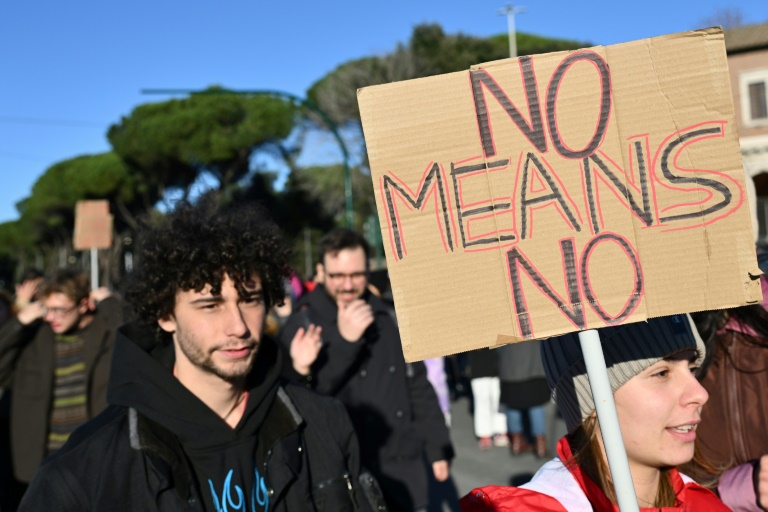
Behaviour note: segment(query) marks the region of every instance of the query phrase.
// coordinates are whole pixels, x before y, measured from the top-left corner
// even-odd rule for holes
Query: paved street
[[[451,434],[456,454],[452,467],[452,475],[455,491],[449,486],[441,485],[436,492],[441,496],[442,506],[434,503],[429,507],[431,512],[459,510],[457,506],[451,504],[450,495],[461,497],[476,487],[486,485],[519,485],[528,481],[540,466],[550,458],[539,459],[530,453],[512,457],[508,448],[493,448],[487,451],[482,451],[478,449],[469,408],[471,403],[467,397],[462,397],[452,403],[452,421]],[[564,422],[555,416],[555,405],[551,403],[547,405],[548,439],[550,454],[554,454],[554,445],[565,432]]]

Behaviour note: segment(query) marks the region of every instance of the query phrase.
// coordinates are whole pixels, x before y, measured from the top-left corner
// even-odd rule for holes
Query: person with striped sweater
[[[31,481],[43,459],[53,454],[61,448],[74,430],[106,408],[106,391],[116,330],[123,322],[122,302],[105,287],[91,291],[87,276],[81,272],[62,269],[41,284],[37,294],[38,299],[25,305],[15,318],[4,323],[0,329],[0,386],[9,386],[13,393],[11,412],[11,443],[15,478],[22,482]]]

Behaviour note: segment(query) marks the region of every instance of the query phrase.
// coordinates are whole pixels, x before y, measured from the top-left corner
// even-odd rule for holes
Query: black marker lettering
[[[483,90],[484,85],[504,109],[515,124],[523,134],[539,152],[544,153],[548,150],[541,113],[535,75],[531,58],[525,55],[519,59],[520,66],[522,70],[530,121],[530,124],[524,119],[519,110],[511,101],[507,95],[488,73],[487,71],[481,68],[470,71],[471,84],[477,120],[485,157],[491,157],[496,154],[486,101]]]
[[[638,159],[638,170],[641,194],[642,208],[637,202],[632,191],[607,165],[602,158],[595,154],[589,157],[596,165],[596,169],[602,172],[616,191],[624,197],[633,213],[647,226],[651,226],[654,220],[651,205],[649,190],[648,173],[646,167],[641,143],[635,142]],[[592,182],[592,174],[590,170],[588,160],[584,158],[584,167],[587,197],[590,208],[590,212],[595,233],[599,233],[599,225],[596,218],[595,205],[600,206],[594,193]]]
[[[556,69],[552,76],[547,95],[547,117],[550,136],[558,153],[568,159],[578,159],[591,156],[600,145],[607,129],[611,104],[611,80],[610,73],[607,63],[597,54],[590,51],[568,55]],[[559,88],[563,78],[569,67],[579,60],[586,60],[594,63],[599,73],[601,81],[601,96],[599,117],[596,129],[590,142],[581,150],[571,150],[563,142],[557,126],[556,113],[556,101]]]
[[[533,205],[550,201],[555,200],[559,203],[574,230],[580,232],[581,228],[568,203],[561,192],[556,181],[545,167],[539,160],[534,153],[528,153],[523,168],[520,196],[520,210],[521,226],[520,235],[521,239],[527,238],[528,212],[528,208]],[[528,192],[529,166],[532,164],[544,178],[552,193],[537,197],[532,199],[528,199]]]
[[[392,191],[392,188],[414,208],[421,210],[424,204],[427,193],[433,185],[433,180],[440,200],[444,227],[447,237],[448,246],[452,252],[454,250],[449,219],[449,212],[446,199],[445,184],[438,164],[434,163],[424,178],[423,184],[417,192],[416,197],[412,197],[398,182],[392,179],[388,174],[383,177],[383,186],[386,199],[387,215],[389,216],[392,227],[395,247],[398,259],[403,259],[402,238],[401,228],[398,223]]]
[[[644,284],[638,256],[629,242],[621,236],[610,232],[606,232],[596,236],[589,241],[582,255],[580,268],[582,284],[586,298],[592,308],[607,325],[614,325],[623,322],[635,308],[642,295]],[[592,288],[589,276],[589,257],[594,249],[604,241],[611,241],[619,245],[634,268],[634,287],[631,295],[625,307],[617,316],[611,317],[601,306]]]
[[[464,225],[464,220],[470,217],[481,214],[496,211],[508,210],[512,205],[509,203],[491,204],[469,210],[462,210],[461,206],[462,202],[459,192],[459,176],[483,170],[507,166],[510,161],[507,159],[490,162],[470,165],[457,167],[452,163],[451,168],[451,175],[453,184],[457,215],[459,222],[459,230],[463,247],[494,244],[500,241],[513,241],[517,239],[516,235],[511,234],[468,241],[466,237]]]
[[[587,200],[589,208],[589,215],[591,220],[593,233],[597,234],[600,233],[600,228],[601,228],[596,210],[596,198],[594,193],[594,189],[592,181],[593,176],[590,167],[589,158],[585,157],[583,160],[583,167],[585,184]]]
[[[703,217],[710,214],[726,208],[732,202],[732,194],[728,187],[722,183],[714,180],[698,176],[688,177],[677,176],[672,173],[669,167],[669,159],[674,150],[688,140],[711,134],[722,134],[722,126],[695,130],[682,134],[678,137],[673,139],[668,142],[662,153],[661,162],[662,173],[671,183],[679,185],[684,184],[692,184],[709,188],[717,192],[722,195],[723,199],[719,202],[705,209],[688,213],[668,216],[660,219],[661,223],[679,220]]]
[[[568,304],[557,294],[538,271],[517,247],[513,247],[507,254],[510,279],[520,331],[524,338],[533,338],[533,330],[522,287],[519,270],[520,266],[533,282],[539,290],[543,292],[578,329],[586,329],[586,322],[579,292],[574,244],[573,239],[563,239],[560,244],[568,296]]]

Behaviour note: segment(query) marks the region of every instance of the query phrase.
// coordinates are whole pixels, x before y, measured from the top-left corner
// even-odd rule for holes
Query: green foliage
[[[462,34],[446,36],[440,26],[435,24],[415,26],[409,46],[417,62],[417,77],[421,77],[470,69],[472,65],[492,60],[496,60],[508,57],[508,44],[504,45],[495,40],[479,38]]]
[[[62,161],[50,167],[38,180],[33,186],[31,200],[40,202],[61,203],[66,207],[73,208],[76,202],[83,199],[108,198],[118,198],[124,201],[130,201],[134,198],[135,190],[131,186],[134,182],[127,168],[119,157],[113,152],[91,155],[85,155]]]
[[[35,240],[30,231],[24,227],[20,221],[9,221],[11,222],[0,223],[0,280],[4,281],[5,287],[11,289],[10,284],[14,281],[13,277],[16,272],[20,262],[31,257],[35,249]]]
[[[101,154],[80,156],[54,164],[34,183],[31,196],[18,205],[21,215],[20,224],[30,230],[39,243],[45,243],[53,238],[60,239],[69,236],[74,222],[74,208],[77,201],[87,199],[106,199],[114,201],[130,202],[135,199],[138,183],[117,155],[110,152]]]
[[[398,68],[397,63],[401,63],[405,59],[410,59],[411,54],[401,46],[395,54],[383,57],[368,57],[347,62],[343,64],[311,86],[307,93],[308,100],[318,106],[329,115],[334,122],[340,125],[359,119],[359,113],[356,94],[351,93],[362,87],[387,83],[407,79],[412,73],[411,66],[406,63],[402,66],[404,69],[402,75],[395,72]]]
[[[313,166],[295,170],[290,179],[288,187],[303,192],[307,198],[317,203],[320,207],[320,213],[329,218],[333,218],[337,225],[344,225],[345,199],[344,177],[343,164],[326,166]],[[355,218],[355,229],[361,229],[363,220],[375,210],[375,205],[370,175],[364,174],[359,168],[351,168],[353,208]]]
[[[423,24],[415,27],[407,47],[399,45],[393,53],[378,57],[371,57],[350,61],[343,64],[311,86],[307,93],[308,98],[331,116],[338,124],[359,122],[359,112],[356,97],[357,89],[367,86],[464,70],[476,64],[509,57],[509,40],[506,34],[485,38],[481,38],[464,34],[446,35],[440,26],[435,24]],[[555,39],[517,32],[517,42],[518,55],[526,55],[576,49],[591,45],[585,42]]]
[[[20,221],[10,221],[0,224],[0,253],[5,254],[12,254],[14,251],[24,247],[29,247],[32,241],[30,233],[23,231]]]
[[[279,98],[265,95],[250,96],[228,93],[220,88],[212,87],[187,98],[137,106],[128,117],[123,117],[120,122],[110,127],[108,137],[114,149],[143,180],[158,187],[187,189],[203,171],[207,171],[217,178],[222,189],[236,182],[248,174],[251,154],[257,147],[286,138],[293,127],[295,108],[291,103]]]
[[[587,47],[594,46],[589,42],[549,38],[525,33],[517,32],[516,37],[517,48],[519,56],[547,53],[561,51],[569,51]],[[500,42],[508,46],[509,40],[508,34],[494,36],[490,39],[496,41],[496,45]]]

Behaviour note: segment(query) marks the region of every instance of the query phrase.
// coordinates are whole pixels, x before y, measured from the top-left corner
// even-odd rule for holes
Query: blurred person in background
[[[422,362],[406,364],[393,308],[368,290],[369,254],[368,244],[361,235],[347,229],[336,229],[325,235],[320,243],[319,262],[316,266],[319,284],[294,305],[294,312],[280,335],[281,340],[292,353],[295,372],[305,376],[320,393],[336,397],[346,405],[360,441],[362,462],[380,482],[390,512],[426,510],[428,498],[428,476],[423,464],[425,458],[436,481],[443,482],[449,479],[449,461],[454,455],[449,433],[434,390],[427,378],[425,366]],[[308,350],[309,357],[302,357],[295,348],[296,333],[320,327],[323,343]]]
[[[509,444],[511,453],[515,455],[531,450],[540,458],[547,456],[545,404],[550,400],[550,393],[540,355],[539,341],[534,340],[505,345],[496,349],[499,355],[500,401],[507,416],[507,427],[510,440]],[[529,423],[531,438],[526,437],[525,426],[525,414]]]
[[[0,511],[14,510],[21,494],[16,491],[18,484],[13,476],[10,446],[10,390],[0,386]],[[13,315],[14,298],[6,289],[0,289],[0,326]]]
[[[449,428],[451,423],[451,406],[450,393],[445,365],[445,357],[441,357],[426,359],[423,362],[427,371],[427,378],[432,385],[436,394],[447,425]],[[386,303],[393,312],[395,307],[392,293],[391,284],[387,269],[380,269],[376,271],[369,272],[368,290],[377,297]]]
[[[472,389],[473,399],[473,422],[475,435],[478,439],[478,445],[481,450],[487,450],[494,446],[508,447],[507,424],[507,417],[500,409],[500,390],[498,349],[483,348],[467,352],[471,379],[470,384]]]
[[[22,305],[16,317],[5,322],[0,328],[0,385],[12,387],[11,420],[12,459],[15,477],[24,484],[31,481],[44,458],[57,452],[75,429],[106,408],[106,390],[116,331],[123,320],[121,303],[106,287],[90,291],[88,276],[81,272],[62,269],[38,285],[34,280],[23,281],[17,288],[17,304]]]
[[[471,380],[468,357],[466,352],[449,355],[444,357],[444,365],[446,372],[451,401],[458,401],[462,396],[466,396],[471,400],[472,397],[470,380]]]
[[[702,453],[717,470],[713,471],[693,461],[685,469],[690,475],[717,491],[725,503],[737,511],[756,511],[768,509],[768,312],[765,308],[768,301],[768,279],[760,275],[763,292],[763,304],[691,314],[707,348],[707,355],[697,375],[711,398],[702,414],[702,423],[697,430],[699,445]]]
[[[11,451],[10,428],[10,417],[12,389],[0,383],[0,511],[15,511],[26,487],[14,477]],[[44,274],[36,268],[30,268],[23,272],[18,282],[15,286],[15,294],[12,295],[5,290],[0,290],[0,325],[17,314],[19,310],[36,299],[36,295]]]
[[[450,427],[451,423],[451,413],[450,394],[447,377],[445,370],[445,357],[437,357],[423,360],[427,373],[427,377],[435,392],[442,412],[445,419],[446,426]]]
[[[34,268],[30,268],[23,273],[15,287],[15,293],[13,305],[13,313],[16,314],[31,302],[36,300],[40,284],[43,282],[44,274],[38,269]]]
[[[0,289],[0,326],[9,318],[14,314],[14,298],[8,291],[4,289]]]
[[[284,278],[284,296],[282,299],[282,303],[278,303],[272,306],[269,311],[265,320],[265,334],[272,336],[276,336],[280,330],[285,324],[293,309],[293,305],[296,301],[303,293],[303,288],[300,280],[294,271],[290,278]]]

